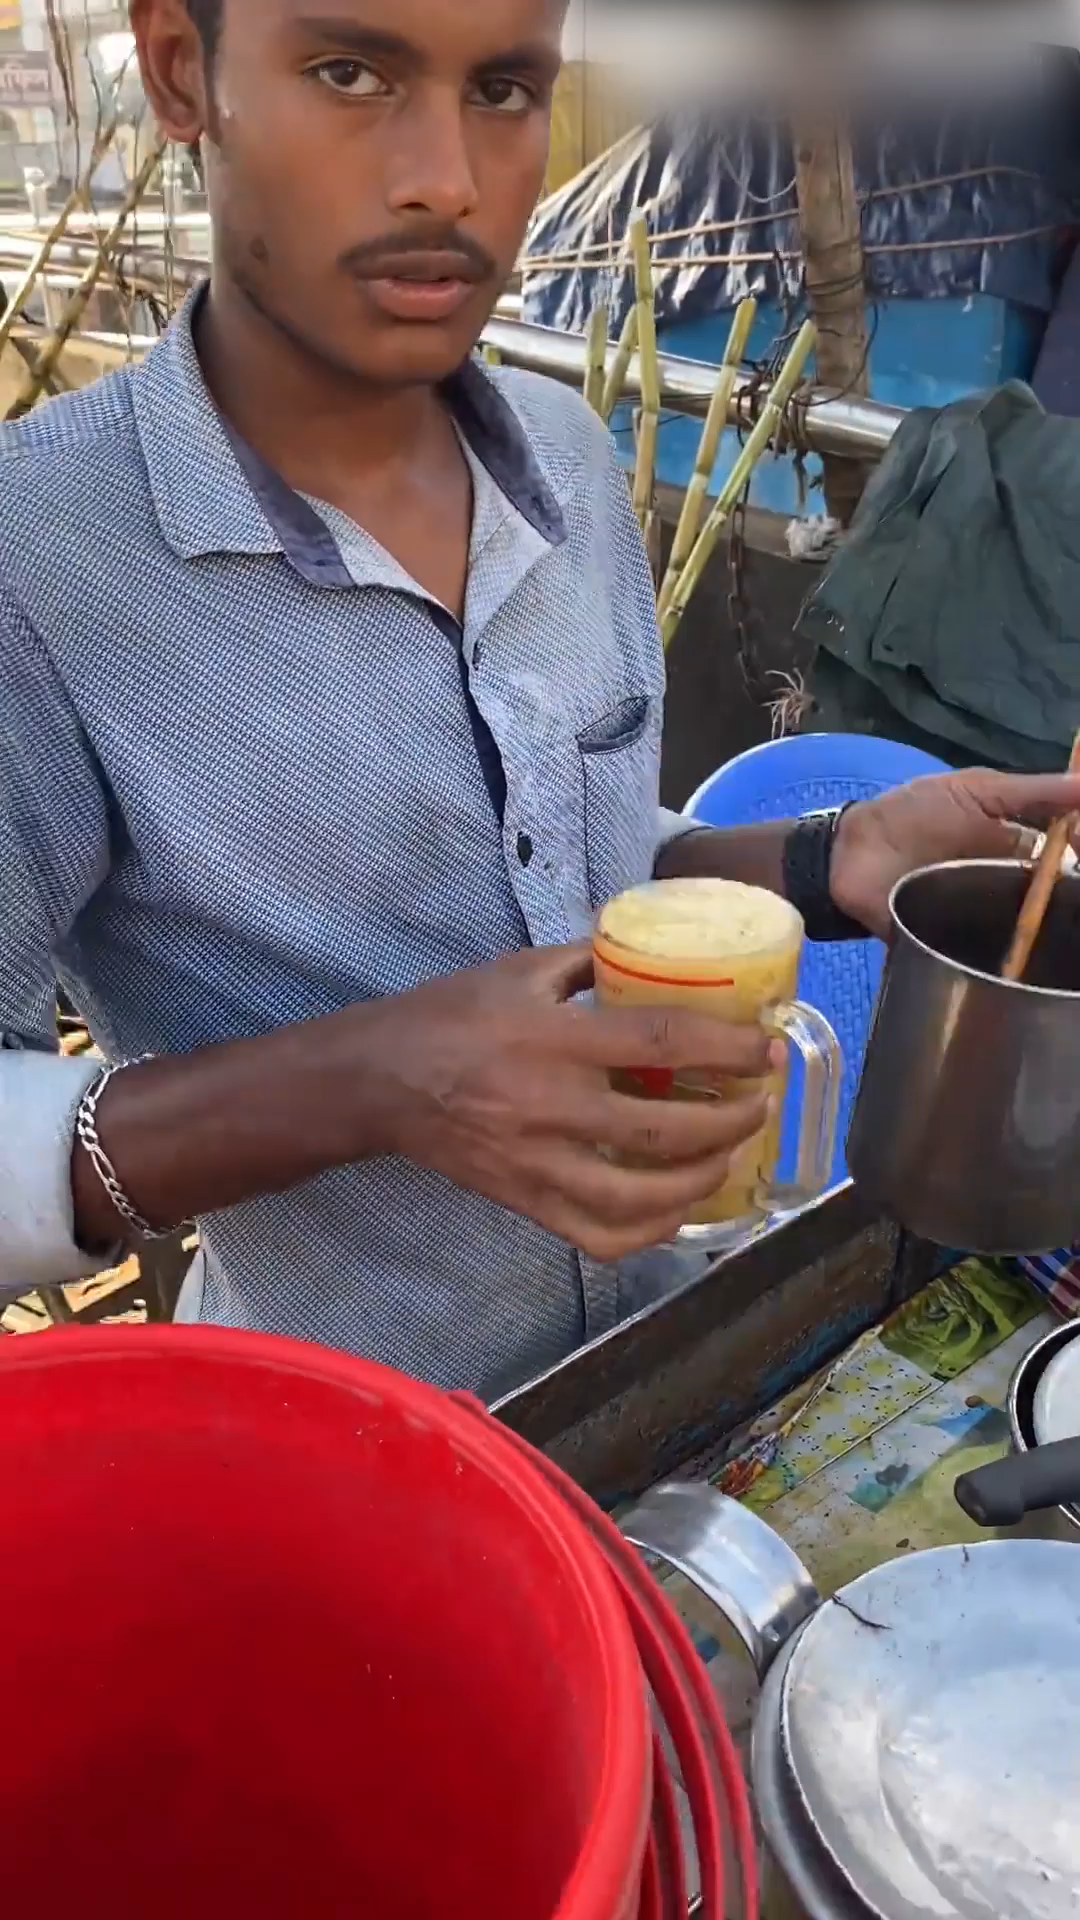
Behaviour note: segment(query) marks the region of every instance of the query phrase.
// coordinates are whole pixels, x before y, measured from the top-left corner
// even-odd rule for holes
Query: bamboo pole
[[[633,485],[633,507],[651,556],[655,541],[655,469],[660,410],[660,383],[655,324],[654,288],[649,234],[645,214],[634,214],[630,230],[636,294],[638,347],[642,402],[637,421],[637,443]]]
[[[118,122],[114,118],[102,130],[95,142],[84,178],[73,188],[52,225],[40,242],[0,319],[0,353],[7,343],[39,276],[47,265],[56,246],[63,236],[72,215],[85,200],[94,171],[115,134]]]
[[[144,194],[167,143],[162,142],[147,155],[130,184],[128,191],[112,225],[102,240],[98,251],[85,269],[76,288],[68,300],[58,325],[46,339],[38,356],[34,372],[22,383],[18,396],[6,416],[10,420],[17,420],[31,410],[53,374],[68,340],[77,327],[100,277],[106,271],[129,218]]]
[[[622,395],[631,360],[637,347],[638,329],[638,315],[636,304],[630,308],[621,331],[614,356],[606,377],[600,411],[605,423],[610,421],[611,416]]]
[[[1021,980],[1027,968],[1055,887],[1061,874],[1063,861],[1077,823],[1077,814],[1061,816],[1051,825],[1018,917],[1015,932],[1002,971],[1003,979],[1016,982]],[[1072,774],[1080,773],[1080,731],[1074,739],[1068,770]]]
[[[600,302],[592,309],[587,328],[583,392],[585,400],[598,413],[602,415],[610,321],[610,311],[606,303]]]
[[[695,467],[687,489],[658,603],[658,615],[663,619],[680,575],[688,560],[700,530],[709,488],[722,436],[726,428],[735,381],[746,352],[758,305],[753,298],[746,298],[735,311],[719,373],[698,447]]]
[[[665,649],[671,644],[687,606],[716,547],[722,530],[770,441],[780,430],[785,410],[803,376],[809,357],[816,344],[816,328],[808,320],[802,327],[772,388],[758,418],[729,475],[720,490],[704,526],[672,592],[662,625]]]
[[[802,114],[792,126],[801,245],[808,307],[818,327],[818,382],[837,393],[865,396],[869,390],[865,273],[860,211],[855,186],[851,136],[846,117],[839,107],[824,103]],[[849,523],[866,482],[866,469],[856,462],[827,456],[824,462],[824,491],[828,510],[844,527]]]

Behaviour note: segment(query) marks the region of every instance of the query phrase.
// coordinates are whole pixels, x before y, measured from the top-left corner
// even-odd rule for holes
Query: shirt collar
[[[283,553],[304,577],[323,587],[354,585],[327,524],[230,425],[219,412],[205,384],[195,348],[192,324],[206,288],[191,294],[166,334],[132,375],[133,405],[155,509],[164,538],[180,558],[191,559],[219,553],[260,554]],[[444,391],[460,429],[477,458],[519,514],[550,545],[558,545],[567,535],[556,487],[560,474],[546,474],[514,410],[479,364],[471,359],[447,382]]]

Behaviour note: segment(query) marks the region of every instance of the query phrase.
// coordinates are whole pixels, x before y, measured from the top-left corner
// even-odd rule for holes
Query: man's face
[[[207,186],[212,210],[216,261],[264,315],[317,358],[383,386],[438,381],[465,359],[513,267],[546,166],[551,91],[558,64],[565,0],[397,0],[391,9],[378,0],[226,0],[213,74],[201,82],[179,0],[137,0],[134,12],[144,76],[166,131],[188,142],[206,124]]]

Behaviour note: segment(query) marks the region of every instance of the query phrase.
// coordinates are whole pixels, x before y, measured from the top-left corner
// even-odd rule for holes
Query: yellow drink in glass
[[[794,1000],[804,929],[800,914],[778,895],[736,882],[703,878],[654,881],[618,896],[601,911],[594,934],[595,990],[598,1001],[608,1005],[682,1007],[733,1024],[759,1024],[790,1039],[803,1055],[807,1071],[796,1185],[783,1190],[775,1186],[786,1070],[759,1084],[775,1097],[775,1110],[762,1130],[734,1152],[725,1185],[698,1208],[685,1226],[688,1236],[721,1246],[778,1213],[811,1200],[826,1187],[833,1157],[841,1064],[838,1044],[824,1017]],[[620,1081],[628,1091],[660,1098],[725,1098],[747,1093],[755,1083],[686,1070],[677,1075],[638,1070],[629,1061]]]

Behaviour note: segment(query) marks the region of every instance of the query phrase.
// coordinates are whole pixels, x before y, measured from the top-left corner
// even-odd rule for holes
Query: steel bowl
[[[1080,1337],[1080,1322],[1070,1322],[1054,1328],[1034,1345],[1016,1367],[1009,1388],[1007,1408],[1013,1450],[1021,1454],[1033,1451],[1039,1446],[1034,1431],[1034,1399],[1039,1383],[1049,1366],[1066,1345]],[[1024,1524],[1024,1531],[1074,1540],[1080,1535],[1080,1504],[1062,1505],[1045,1514],[1030,1514]]]

